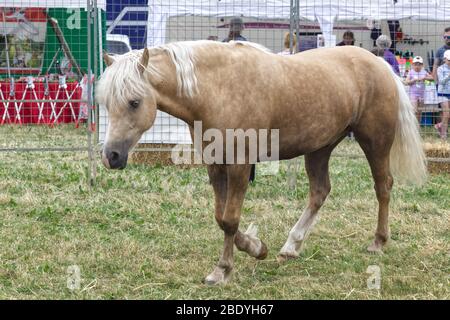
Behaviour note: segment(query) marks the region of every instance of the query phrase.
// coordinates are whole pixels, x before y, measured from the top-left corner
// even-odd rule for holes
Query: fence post
[[[93,97],[92,92],[93,88],[92,77],[92,32],[91,27],[93,22],[92,19],[92,14],[94,14],[94,26],[95,28],[96,16],[96,1],[94,0],[94,7],[92,1],[93,0],[87,0],[87,8],[88,12],[87,16],[88,30],[88,79],[87,83],[88,89],[88,124],[87,129],[88,151],[88,156],[89,160],[88,167],[88,180],[90,186],[94,186],[95,180],[95,159],[92,140],[92,116],[95,115],[95,110],[93,107]],[[94,55],[95,53],[95,43],[96,45],[95,36],[96,36],[94,33]],[[96,67],[96,63],[94,60],[94,69]],[[94,70],[94,77],[95,79],[95,74],[96,68]]]

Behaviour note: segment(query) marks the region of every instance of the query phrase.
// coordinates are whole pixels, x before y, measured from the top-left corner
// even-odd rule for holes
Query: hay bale
[[[172,159],[172,149],[177,145],[173,144],[151,144],[147,143],[145,144],[139,144],[130,154],[129,163],[133,164],[156,165],[168,166],[171,165],[177,165],[183,168],[189,168],[199,166],[194,164],[175,164]],[[193,159],[193,155],[191,152],[191,159]]]
[[[129,159],[129,163],[134,164],[143,164],[154,165],[158,164],[163,165],[173,165],[171,158],[171,154],[170,150],[176,145],[168,144],[139,144],[130,154]]]
[[[171,151],[175,146],[175,144],[139,144],[131,154],[130,153],[129,163],[135,164],[156,165],[161,165],[166,166],[171,165],[175,165],[171,156]],[[450,173],[450,144],[446,142],[441,141],[432,143],[428,142],[424,144],[424,148],[428,161],[428,171],[435,174]],[[183,168],[190,168],[200,166],[193,164],[184,164],[180,165],[177,165]],[[193,155],[191,155],[191,159],[193,159]]]
[[[426,155],[428,159],[428,168],[429,172],[435,174],[450,173],[450,144],[441,140],[440,142],[430,143],[424,143],[424,148]]]

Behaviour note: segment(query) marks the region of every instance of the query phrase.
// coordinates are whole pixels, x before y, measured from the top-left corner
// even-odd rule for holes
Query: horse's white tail
[[[398,121],[394,140],[390,155],[390,168],[393,175],[401,181],[411,182],[419,185],[424,183],[427,177],[427,169],[425,153],[424,153],[422,140],[419,131],[419,125],[415,116],[413,107],[401,79],[394,73],[390,65],[385,62],[392,74],[395,80],[399,96],[399,106]]]

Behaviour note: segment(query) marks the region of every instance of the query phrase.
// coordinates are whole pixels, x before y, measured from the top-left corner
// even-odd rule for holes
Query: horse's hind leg
[[[392,142],[388,135],[384,135],[385,139],[381,136],[373,135],[371,139],[363,139],[356,134],[356,138],[364,152],[369,163],[375,184],[374,186],[379,205],[377,229],[376,230],[374,242],[367,248],[369,252],[377,252],[381,253],[384,245],[388,240],[389,236],[388,218],[389,212],[390,193],[393,185],[393,179],[390,170],[389,156]]]
[[[226,167],[222,165],[210,165],[208,168],[208,172],[210,179],[210,181],[213,187],[215,195],[215,219],[223,231],[222,221],[225,208],[227,193],[227,178]],[[267,246],[257,236],[257,231],[256,226],[251,225],[245,233],[238,230],[235,237],[234,242],[238,250],[246,252],[251,256],[257,259],[265,259],[268,253]]]
[[[333,149],[341,140],[340,140],[334,144],[309,154],[305,155],[305,165],[309,180],[310,187],[309,200],[309,204],[295,225],[289,233],[288,239],[280,251],[277,260],[281,262],[289,258],[297,258],[302,245],[315,223],[318,211],[324,202],[331,189],[328,166],[330,156]]]

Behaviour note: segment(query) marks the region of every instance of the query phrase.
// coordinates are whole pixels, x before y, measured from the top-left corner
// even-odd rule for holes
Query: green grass
[[[232,281],[224,287],[208,287],[200,283],[217,262],[222,248],[223,234],[215,223],[213,211],[214,199],[205,168],[183,169],[171,167],[131,165],[122,171],[108,171],[98,162],[96,186],[91,189],[87,183],[87,153],[0,153],[0,299],[403,299],[450,299],[450,229],[450,175],[433,175],[422,188],[396,185],[392,194],[390,223],[392,238],[383,255],[372,255],[365,251],[373,238],[377,217],[377,204],[367,162],[358,158],[333,157],[331,163],[332,191],[321,211],[321,217],[307,242],[300,257],[281,265],[277,263],[276,256],[306,203],[308,186],[302,163],[297,190],[287,190],[285,162],[277,176],[258,176],[257,183],[248,189],[240,227],[244,229],[251,223],[257,223],[261,237],[270,248],[266,261],[257,261],[241,252],[235,252],[235,268]],[[83,131],[62,126],[56,129],[26,127],[22,128],[0,127],[0,137],[29,136],[31,141],[39,141],[39,146],[83,146]],[[381,267],[381,290],[368,290],[366,282],[369,276],[366,271],[371,264]],[[78,265],[81,273],[80,290],[67,289],[67,267]],[[356,143],[345,141],[336,153],[343,154],[361,154]],[[52,138],[46,140],[46,130]]]

